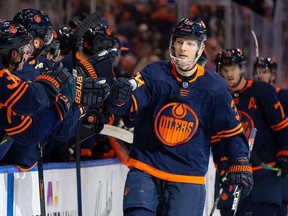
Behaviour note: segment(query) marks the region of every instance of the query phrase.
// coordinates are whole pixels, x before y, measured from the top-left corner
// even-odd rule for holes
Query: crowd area
[[[1,89],[0,100],[0,161],[1,165],[12,164],[24,172],[33,168],[40,160],[46,162],[60,162],[75,161],[77,148],[80,142],[80,160],[111,158],[117,157],[130,168],[125,185],[123,203],[123,211],[126,216],[173,215],[202,215],[205,202],[205,178],[211,150],[217,170],[215,185],[215,207],[219,208],[222,215],[287,215],[288,191],[287,180],[288,166],[288,90],[276,87],[277,73],[277,60],[271,56],[259,56],[253,64],[253,80],[245,77],[246,56],[240,47],[225,49],[221,29],[215,27],[221,25],[219,11],[212,7],[203,8],[192,7],[188,17],[176,21],[174,1],[159,0],[143,4],[124,4],[120,1],[113,2],[113,10],[104,10],[103,14],[97,12],[90,14],[81,4],[66,25],[54,28],[47,12],[30,8],[18,11],[11,20],[0,20]],[[114,137],[100,134],[106,124],[120,127],[134,134],[133,145]]]

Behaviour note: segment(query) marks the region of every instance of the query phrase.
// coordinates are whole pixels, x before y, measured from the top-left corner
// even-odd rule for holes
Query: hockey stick
[[[235,216],[237,212],[239,204],[242,188],[241,186],[237,185],[234,191],[233,195],[234,197],[231,210],[232,210],[233,214],[233,216]],[[249,144],[249,149],[248,160],[250,160],[250,157],[252,153],[253,148],[256,135],[257,131],[257,129],[256,128],[252,128],[248,142]]]
[[[72,50],[73,70],[73,74],[75,78],[77,76],[76,63],[76,53],[79,46],[79,42],[82,37],[89,28],[96,24],[101,22],[101,18],[102,14],[98,11],[96,11],[88,16],[78,25],[76,29],[73,33],[70,39],[70,42],[72,46]],[[76,135],[76,168],[77,188],[77,196],[78,212],[78,216],[82,216],[82,201],[81,182],[81,166],[80,162],[81,158],[80,147],[80,137],[79,130]]]
[[[133,143],[133,133],[129,131],[116,126],[105,124],[103,129],[100,133],[100,134],[110,136],[118,139],[131,144]]]
[[[38,152],[38,174],[39,190],[40,204],[41,216],[46,216],[45,198],[44,178],[43,161],[43,151],[41,142],[38,142],[37,146]]]
[[[251,31],[252,35],[255,42],[255,49],[256,61],[257,63],[258,65],[259,58],[259,47],[257,37],[254,31],[252,29]],[[257,64],[257,68],[256,67],[257,72],[257,76],[259,76],[259,69]]]

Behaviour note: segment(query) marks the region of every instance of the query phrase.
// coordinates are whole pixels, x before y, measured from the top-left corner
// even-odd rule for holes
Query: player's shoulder
[[[276,88],[270,84],[265,82],[257,81],[253,81],[253,84],[252,85],[254,89],[257,93],[259,93],[263,95],[268,94],[276,94]]]
[[[212,91],[222,94],[227,94],[227,91],[228,87],[226,82],[225,79],[215,72],[211,70],[207,69],[204,69],[204,75],[199,79],[201,87],[206,89]]]
[[[171,76],[172,65],[170,61],[166,60],[164,61],[159,61],[151,63],[145,66],[140,72],[142,75],[143,76],[147,78],[150,77],[150,79],[157,80],[167,79],[167,75]]]

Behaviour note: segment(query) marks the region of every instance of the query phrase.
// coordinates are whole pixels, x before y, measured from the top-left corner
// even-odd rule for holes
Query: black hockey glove
[[[56,62],[58,63],[55,63],[51,70],[49,70],[43,73],[35,79],[36,82],[40,82],[41,83],[48,89],[49,93],[54,96],[58,95],[63,88],[69,83],[67,82],[74,82],[73,79],[74,79],[71,73],[65,68],[63,66],[61,62]]]
[[[98,77],[111,78],[112,76],[113,66],[116,58],[120,53],[118,49],[114,48],[109,50],[104,50],[92,56],[88,60],[81,60],[79,64],[77,69],[81,76],[86,77],[84,78],[91,77],[95,78]]]
[[[129,79],[121,77],[113,84],[112,89],[108,98],[113,105],[120,105],[126,102],[131,96],[134,88],[131,83],[131,82],[129,81],[133,79]]]
[[[86,129],[82,131],[83,133],[81,134],[86,134],[86,136],[88,136],[92,134],[100,134],[101,131],[104,127],[105,122],[105,118],[103,114],[99,111],[95,109],[89,109],[86,114],[81,123]],[[85,133],[83,132],[86,131]]]
[[[278,151],[276,155],[276,166],[280,168],[281,168],[281,177],[285,177],[288,173],[288,150],[280,150],[282,151]]]
[[[109,94],[110,88],[109,84],[103,79],[98,79],[89,77],[85,79],[82,78],[84,77],[77,77],[76,82],[76,92],[75,103],[77,104],[81,104],[85,106],[88,106],[92,108],[96,108],[100,107]]]
[[[234,191],[236,187],[236,186],[240,186],[242,189],[241,194],[241,198],[248,196],[253,187],[254,183],[253,182],[252,165],[248,162],[247,158],[241,158],[236,161],[232,163],[229,167],[227,178],[228,182],[232,187],[229,188],[230,192]]]

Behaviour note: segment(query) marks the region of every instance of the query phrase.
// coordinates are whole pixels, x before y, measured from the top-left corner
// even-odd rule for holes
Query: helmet
[[[58,56],[59,58],[60,52],[60,43],[57,37],[57,35],[55,31],[54,33],[52,42],[43,49],[41,53],[43,55],[46,57],[48,56],[46,56],[49,52],[51,55],[51,59],[53,60],[57,60]]]
[[[230,65],[239,65],[241,66],[245,64],[246,62],[246,58],[243,53],[241,49],[237,48],[238,49],[227,49],[221,52],[219,52],[217,56],[215,61],[216,65],[216,72],[220,73],[221,66]]]
[[[98,53],[103,50],[112,48],[116,48],[119,49],[120,47],[120,43],[119,41],[110,29],[105,26],[101,24],[99,24],[96,26],[91,28],[87,31],[85,33],[83,37],[83,41],[82,45],[83,47],[83,51],[85,54],[92,55]]]
[[[205,24],[200,20],[198,20],[194,22],[191,19],[187,18],[183,18],[174,29],[173,34],[173,36],[180,37],[185,37],[197,40],[202,43],[204,43],[206,40],[207,36]]]
[[[30,44],[32,38],[31,36],[23,26],[15,22],[11,21],[4,21],[4,22],[0,24],[0,53],[2,56],[7,55],[9,54],[10,50],[14,50],[13,49],[17,50],[20,54],[24,54],[24,48],[25,46]],[[31,49],[30,52],[32,51]]]
[[[44,45],[46,45],[50,44],[53,38],[53,34],[52,25],[49,18],[47,14],[42,11],[37,10],[33,9],[25,9],[16,13],[16,14],[13,19],[13,21],[17,22],[25,27],[30,34],[35,38],[35,37],[39,37],[44,41]]]
[[[71,49],[70,38],[73,32],[71,28],[69,26],[65,25],[58,29],[57,33],[56,31],[57,37],[58,41],[59,39],[60,45],[61,54],[66,55],[68,55]]]
[[[206,40],[207,36],[206,27],[202,20],[196,20],[195,22],[188,18],[183,18],[177,25],[174,29],[172,35],[170,39],[169,53],[171,58],[175,63],[176,65],[181,67],[189,65],[194,65],[200,57],[203,51],[204,47],[204,43]],[[189,38],[195,40],[199,42],[199,49],[193,61],[189,60],[190,61],[184,61],[180,59],[176,58],[175,53],[174,47],[174,43],[177,37],[182,37]]]
[[[254,63],[254,73],[256,73],[256,69],[259,68],[266,68],[270,69],[271,73],[273,73],[277,75],[277,67],[278,69],[277,63],[275,58],[271,57],[264,58],[262,57],[260,58],[259,59],[259,60]]]

